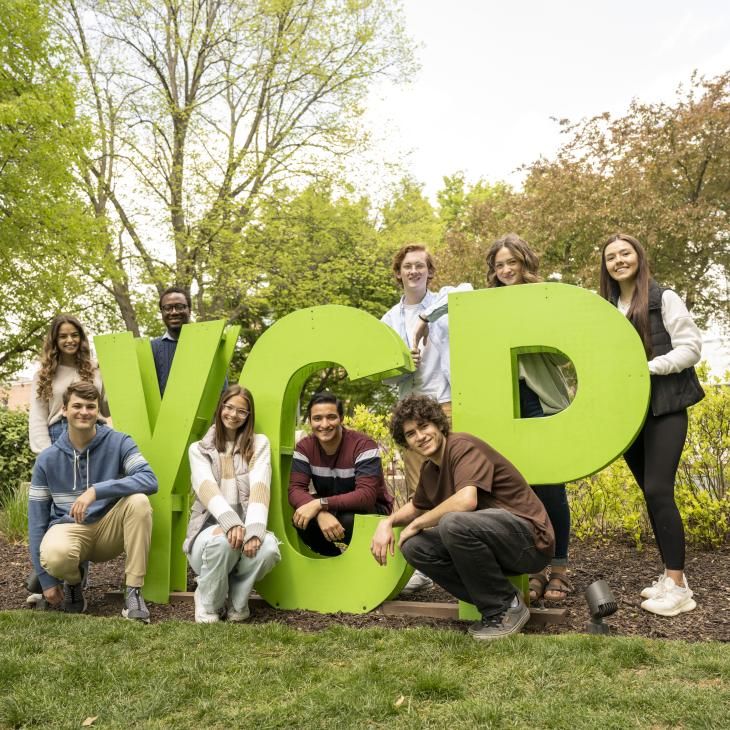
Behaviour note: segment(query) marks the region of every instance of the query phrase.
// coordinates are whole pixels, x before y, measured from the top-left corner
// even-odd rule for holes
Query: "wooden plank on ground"
[[[375,609],[373,613],[394,616],[414,616],[453,620],[458,620],[458,604],[454,603],[410,601],[401,601],[395,600],[385,602]],[[567,622],[567,608],[530,608],[531,617],[528,626],[539,626],[551,624],[561,624]],[[169,599],[171,603],[193,603],[193,592],[186,591],[170,592]],[[254,607],[262,607],[268,605],[257,593],[252,593],[248,602]],[[109,591],[106,595],[111,598],[122,598],[122,591]]]

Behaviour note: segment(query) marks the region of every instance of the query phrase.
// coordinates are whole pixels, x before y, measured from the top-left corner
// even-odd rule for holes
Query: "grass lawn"
[[[730,644],[671,642],[573,635],[558,637],[519,636],[491,644],[479,643],[460,633],[427,629],[401,630],[336,628],[308,635],[278,624],[202,626],[172,621],[149,626],[113,619],[13,611],[0,614],[0,727],[78,728],[86,718],[97,716],[92,727],[147,728],[455,728],[730,728]]]

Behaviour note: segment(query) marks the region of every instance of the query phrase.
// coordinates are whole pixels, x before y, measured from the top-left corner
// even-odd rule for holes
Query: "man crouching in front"
[[[373,537],[371,548],[374,558],[382,565],[386,564],[388,552],[394,556],[394,526],[404,526],[398,545],[407,561],[459,599],[474,604],[482,615],[482,620],[469,627],[470,636],[480,640],[498,639],[519,632],[529,619],[530,613],[522,598],[506,575],[538,572],[549,562],[554,550],[554,533],[544,507],[517,469],[504,457],[483,441],[466,433],[449,433],[449,422],[436,400],[425,396],[408,396],[395,407],[391,422],[391,432],[397,444],[417,452],[427,459],[421,469],[419,482],[412,501],[381,521]]]
[[[106,562],[126,551],[126,591],[123,617],[149,623],[150,615],[140,592],[146,572],[152,525],[152,510],[147,495],[157,492],[158,484],[153,471],[130,437],[97,422],[100,394],[92,383],[77,381],[69,386],[63,396],[63,415],[68,421],[68,431],[38,456],[32,474],[28,509],[30,554],[47,602],[73,614],[86,611],[86,601],[83,593],[88,562]]]

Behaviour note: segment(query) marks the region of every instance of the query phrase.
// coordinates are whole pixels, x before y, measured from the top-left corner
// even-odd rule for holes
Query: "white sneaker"
[[[195,617],[196,623],[214,623],[220,621],[220,615],[217,613],[209,613],[205,611],[200,598],[198,589],[196,589],[194,593]]]
[[[678,587],[670,577],[665,577],[663,584],[663,590],[657,597],[648,599],[640,603],[643,609],[656,614],[669,617],[678,615],[679,613],[691,611],[696,607],[696,602],[692,599],[693,593],[688,587],[685,578],[684,583],[684,587]]]
[[[640,594],[642,598],[649,599],[657,598],[663,591],[663,587],[666,577],[666,571],[664,571],[651,585],[643,589]]]
[[[237,623],[244,622],[250,618],[250,610],[247,605],[244,611],[237,611],[232,608],[231,604],[228,603],[227,606],[226,618],[228,622]]]
[[[401,594],[409,595],[422,590],[426,590],[433,587],[433,580],[421,572],[416,570],[401,592]]]

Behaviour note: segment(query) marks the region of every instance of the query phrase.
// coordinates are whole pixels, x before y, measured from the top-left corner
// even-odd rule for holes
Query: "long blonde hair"
[[[37,397],[42,400],[50,400],[52,396],[52,386],[55,375],[60,362],[60,355],[57,342],[60,328],[64,324],[70,324],[78,330],[80,337],[79,347],[75,355],[75,365],[78,372],[79,380],[93,383],[94,375],[94,370],[88,338],[83,327],[78,319],[68,314],[59,314],[54,319],[44,340],[40,361],[40,368],[37,391]]]

